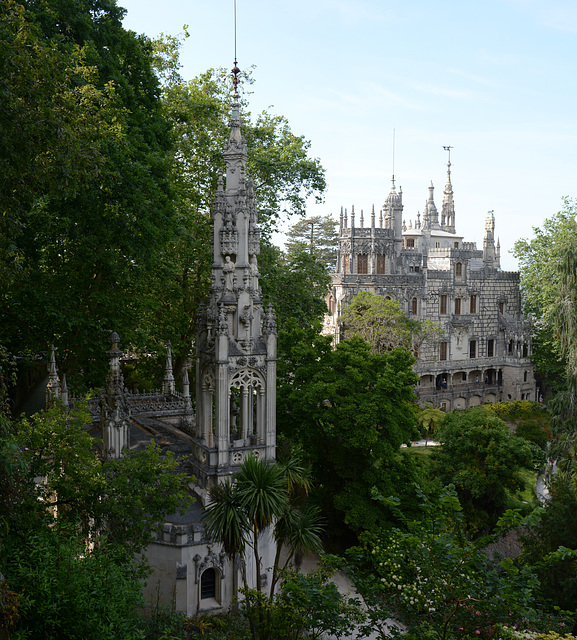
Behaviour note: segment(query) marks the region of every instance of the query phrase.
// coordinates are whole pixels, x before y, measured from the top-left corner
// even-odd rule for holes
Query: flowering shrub
[[[431,515],[423,522],[406,522],[407,530],[395,529],[377,534],[365,534],[362,538],[364,546],[353,551],[353,561],[355,568],[355,585],[365,600],[372,624],[390,617],[398,621],[407,632],[407,638],[429,637],[441,640],[457,638],[511,638],[511,631],[519,626],[525,628],[534,615],[533,592],[539,584],[530,568],[516,566],[508,559],[497,565],[490,563],[482,549],[510,528],[524,523],[518,513],[508,512],[500,521],[495,533],[473,542],[466,539],[461,528],[460,505],[453,487],[448,487],[436,503],[429,503],[425,512]]]

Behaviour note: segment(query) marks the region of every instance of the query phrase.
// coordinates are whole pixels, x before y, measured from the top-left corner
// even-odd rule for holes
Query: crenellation
[[[419,214],[414,225],[401,223],[402,195],[393,185],[383,207],[384,228],[356,228],[354,221],[354,207],[351,213],[351,225],[347,226],[346,209],[344,215],[345,225],[340,227],[338,269],[332,278],[331,313],[323,325],[338,340],[340,336],[339,319],[344,306],[359,292],[366,291],[396,300],[402,310],[410,316],[438,322],[443,335],[432,344],[421,344],[415,368],[420,377],[417,393],[420,402],[430,402],[446,409],[463,409],[480,403],[512,399],[536,400],[536,391],[532,365],[529,359],[531,352],[531,324],[522,315],[518,272],[500,271],[499,251],[494,242],[495,217],[492,211],[487,216],[482,250],[473,242],[466,242],[455,232],[455,208],[449,169],[440,220],[434,201],[434,186],[430,185],[422,223]]]

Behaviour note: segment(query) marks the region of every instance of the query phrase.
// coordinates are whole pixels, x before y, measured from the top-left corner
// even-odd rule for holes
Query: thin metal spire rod
[[[392,182],[394,186],[395,178],[395,134],[396,132],[394,127],[393,131],[392,152]]]
[[[236,4],[236,0],[234,0],[234,51],[235,65],[236,67],[237,53],[237,17]]]

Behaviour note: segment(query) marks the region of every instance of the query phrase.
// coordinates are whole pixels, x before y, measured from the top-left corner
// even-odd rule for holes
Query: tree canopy
[[[314,216],[300,220],[291,226],[287,232],[286,249],[289,258],[304,251],[314,256],[326,267],[329,272],[334,272],[336,266],[338,239],[336,228],[338,224],[331,216]]]
[[[361,292],[354,296],[350,302],[345,307],[342,314],[342,322],[346,335],[358,335],[369,343],[376,353],[383,353],[396,348],[400,348],[417,352],[421,344],[434,340],[441,334],[441,329],[438,323],[430,320],[411,320],[400,308],[398,302],[369,292]]]
[[[438,437],[442,446],[433,452],[434,471],[444,485],[454,484],[472,532],[484,534],[491,530],[507,507],[507,497],[516,495],[525,486],[521,470],[533,468],[533,459],[530,445],[526,440],[510,434],[507,425],[493,413],[483,408],[474,408],[463,412],[456,411],[446,416]]]
[[[325,513],[337,521],[341,520],[354,530],[373,527],[384,515],[369,493],[374,485],[394,496],[405,489],[413,477],[409,462],[400,462],[399,446],[415,437],[415,414],[413,410],[415,375],[412,370],[413,359],[407,352],[397,349],[385,354],[373,354],[369,345],[357,336],[340,343],[333,350],[330,345],[330,338],[311,334],[308,341],[303,337],[291,340],[293,347],[287,347],[287,360],[279,369],[278,409],[277,422],[280,433],[299,447],[311,467]]]

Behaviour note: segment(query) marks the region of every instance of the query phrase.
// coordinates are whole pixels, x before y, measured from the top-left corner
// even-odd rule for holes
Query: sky
[[[287,117],[293,132],[311,141],[311,155],[318,157],[326,170],[327,186],[323,205],[309,204],[308,215],[338,215],[342,207],[364,210],[366,220],[373,204],[378,212],[391,188],[394,131],[394,172],[397,186],[403,189],[404,217],[408,225],[424,207],[430,182],[434,182],[436,206],[440,211],[448,157],[442,146],[450,146],[457,233],[482,248],[485,215],[494,210],[504,270],[515,270],[518,264],[510,252],[516,239],[532,237],[532,230],[561,209],[563,196],[577,196],[577,85],[575,77],[577,58],[577,2],[571,0],[286,0],[237,0],[237,55],[240,68],[255,66],[250,109],[255,114],[265,109]],[[181,51],[182,75],[187,80],[212,67],[232,68],[234,57],[234,0],[117,0],[127,11],[123,26],[154,38],[161,33],[177,35],[186,23],[190,34]]]

